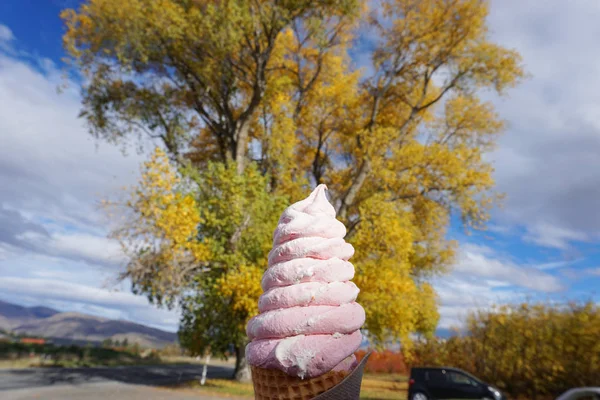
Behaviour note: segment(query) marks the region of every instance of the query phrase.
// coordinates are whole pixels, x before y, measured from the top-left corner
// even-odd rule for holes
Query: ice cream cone
[[[255,400],[309,400],[339,384],[348,374],[348,371],[331,371],[315,378],[305,379],[289,375],[279,370],[273,369],[265,369],[256,367],[252,367],[252,376],[255,394]]]
[[[247,361],[251,365],[256,400],[359,400],[364,362],[357,365],[354,353],[365,339],[360,330],[367,317],[362,306],[355,301],[360,289],[351,281],[354,276],[354,266],[348,261],[354,253],[352,245],[344,240],[347,231],[343,223],[336,219],[336,210],[326,197],[326,186],[321,184],[305,199],[291,205],[283,211],[273,236],[273,246],[268,256],[268,267],[260,283],[264,291],[258,302],[258,314],[248,321],[246,332],[250,340],[246,348]]]
[[[352,371],[332,371],[317,377],[303,380],[297,377],[290,376],[279,370],[252,367],[252,375],[256,400],[358,400],[365,366],[370,354],[369,352]]]

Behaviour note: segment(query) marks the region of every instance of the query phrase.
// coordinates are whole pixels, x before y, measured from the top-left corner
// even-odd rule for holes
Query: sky
[[[487,156],[494,165],[497,189],[507,195],[503,207],[493,211],[488,231],[467,235],[454,220],[449,235],[460,243],[457,261],[450,273],[433,281],[440,297],[441,329],[461,324],[469,310],[501,303],[534,300],[550,301],[585,300],[599,301],[600,273],[600,213],[596,211],[600,201],[600,53],[597,43],[600,32],[600,3],[596,0],[529,0],[494,0],[489,19],[493,41],[521,52],[530,78],[504,98],[489,97],[509,124],[495,151]],[[77,117],[81,105],[77,84],[63,78],[60,9],[77,5],[75,0],[11,0],[0,2],[0,300],[26,305],[43,305],[66,311],[74,311],[137,322],[171,331],[177,331],[178,310],[156,309],[143,297],[133,295],[127,282],[117,283],[116,278],[125,261],[117,244],[106,237],[112,223],[99,207],[100,200],[120,195],[123,187],[135,184],[143,154],[94,140]],[[352,54],[357,64],[365,64],[364,54],[359,46]],[[59,93],[57,86],[67,83],[66,89]]]

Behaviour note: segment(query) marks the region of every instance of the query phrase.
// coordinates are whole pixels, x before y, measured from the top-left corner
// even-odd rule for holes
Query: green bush
[[[46,360],[51,360],[54,365],[77,366],[100,365],[114,365],[139,363],[147,361],[140,356],[140,351],[135,349],[119,350],[110,348],[86,346],[82,347],[74,345],[64,346],[56,346],[52,344],[26,344],[15,342],[17,343],[0,343],[0,359],[7,360],[14,360],[22,358],[28,358],[31,353],[40,356],[45,356]],[[147,360],[157,361],[161,359],[155,354]]]

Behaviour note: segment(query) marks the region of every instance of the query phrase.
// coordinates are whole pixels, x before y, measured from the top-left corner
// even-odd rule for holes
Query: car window
[[[475,384],[470,378],[463,374],[455,372],[449,372],[448,375],[451,382],[459,384],[475,385]]]
[[[427,372],[427,379],[432,382],[445,382],[446,380],[446,374],[443,372],[439,370],[433,370]]]

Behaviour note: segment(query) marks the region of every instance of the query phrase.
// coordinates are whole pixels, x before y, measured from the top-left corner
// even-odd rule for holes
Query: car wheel
[[[428,400],[428,398],[425,394],[421,392],[414,393],[411,400]]]

